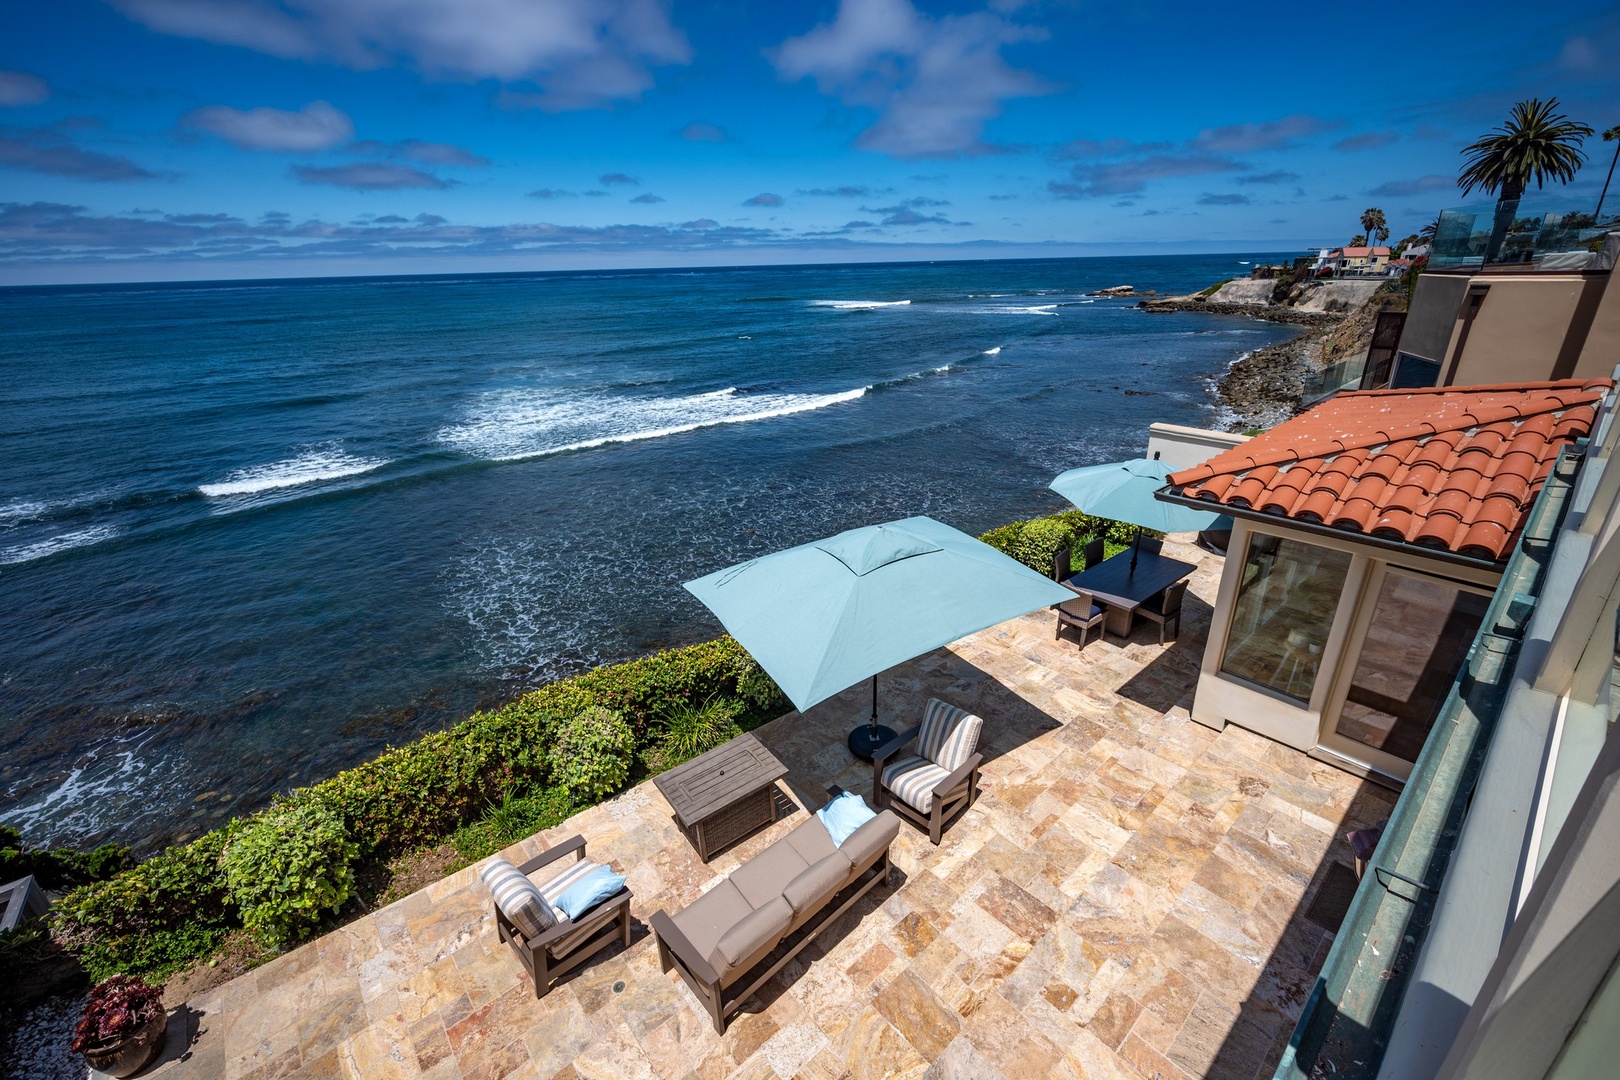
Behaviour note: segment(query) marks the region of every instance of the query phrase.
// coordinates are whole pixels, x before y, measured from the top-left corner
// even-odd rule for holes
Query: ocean
[[[720,626],[680,583],[746,558],[880,520],[925,513],[971,533],[1066,507],[1045,485],[1064,468],[1141,455],[1153,420],[1205,426],[1220,420],[1209,382],[1244,352],[1291,337],[1291,329],[1223,315],[1146,315],[1130,301],[1085,295],[1119,283],[1180,294],[1244,272],[1255,254],[1234,255],[338,279],[0,290],[0,818],[35,844],[119,840],[145,850],[183,838],[548,679],[717,634]]]

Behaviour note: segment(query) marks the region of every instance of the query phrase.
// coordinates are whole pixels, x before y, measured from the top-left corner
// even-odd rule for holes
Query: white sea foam
[[[676,435],[712,426],[750,422],[807,412],[855,400],[872,388],[868,386],[831,394],[743,393],[734,387],[685,397],[640,399],[599,394],[561,398],[551,393],[513,390],[490,395],[482,402],[477,415],[462,424],[441,429],[439,439],[465,453],[488,460],[514,460]]]
[[[198,490],[205,496],[215,498],[253,494],[268,490],[342,478],[366,473],[387,464],[387,459],[355,457],[329,445],[310,447],[293,458],[235,471],[218,483],[200,485]]]
[[[49,508],[49,504],[42,502],[26,500],[0,504],[0,528],[8,528],[34,520],[42,516]]]
[[[0,565],[10,565],[28,562],[75,548],[96,544],[118,535],[119,530],[113,525],[95,525],[67,532],[44,540],[0,550]]]
[[[1056,316],[1059,304],[1053,304],[1022,306],[997,306],[972,309],[971,313],[993,315],[1001,314],[1026,315]]]
[[[1002,345],[983,351],[982,355],[989,356],[995,356],[1000,354],[1002,350]]]
[[[150,728],[127,735],[117,736],[83,750],[81,758],[58,785],[26,803],[16,805],[0,815],[0,821],[21,829],[25,835],[39,835],[48,828],[54,836],[94,835],[109,822],[104,817],[126,824],[132,815],[126,803],[131,799],[147,800],[154,792],[149,763],[140,752],[156,733]]]
[[[860,300],[814,300],[809,302],[811,306],[845,310],[858,310],[910,305],[912,300],[906,299],[895,301]]]

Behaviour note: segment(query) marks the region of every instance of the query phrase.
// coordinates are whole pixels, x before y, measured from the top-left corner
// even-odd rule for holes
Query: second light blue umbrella
[[[1060,474],[1049,486],[1084,512],[1093,516],[1118,521],[1161,532],[1195,532],[1211,528],[1220,516],[1156,499],[1155,492],[1165,485],[1173,468],[1161,460],[1134,459],[1126,461],[1072,469]],[[1133,551],[1132,563],[1134,568],[1136,555]]]
[[[851,750],[869,758],[871,745],[894,734],[876,725],[875,674],[984,628],[1074,598],[1069,590],[970,536],[927,517],[916,517],[852,530],[819,541],[767,555],[687,583],[686,588],[704,602],[801,711],[867,678],[875,679],[872,724],[851,734]]]

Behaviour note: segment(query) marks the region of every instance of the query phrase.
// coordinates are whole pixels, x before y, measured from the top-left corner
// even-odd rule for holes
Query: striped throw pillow
[[[490,891],[497,907],[510,923],[527,938],[533,939],[558,924],[558,918],[538,887],[510,862],[496,857],[480,871],[480,877]]]
[[[982,725],[982,719],[961,709],[936,699],[929,699],[919,733],[918,752],[920,756],[935,763],[949,772],[953,772],[974,753]]]

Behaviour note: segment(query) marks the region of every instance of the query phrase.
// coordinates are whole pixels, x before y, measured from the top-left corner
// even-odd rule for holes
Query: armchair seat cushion
[[[882,778],[883,785],[893,794],[920,812],[927,813],[932,809],[934,797],[932,789],[941,781],[947,778],[951,771],[923,757],[916,755],[908,755],[892,762],[883,769]]]
[[[560,918],[567,916],[558,906],[558,901],[572,886],[599,871],[606,870],[611,874],[611,869],[589,859],[581,859],[566,867],[538,888],[551,910]],[[547,950],[557,960],[564,959],[599,928],[589,915],[608,897],[601,897],[574,917],[574,921],[584,921],[582,927],[550,943]],[[623,888],[621,879],[620,888],[608,895],[616,895]]]

